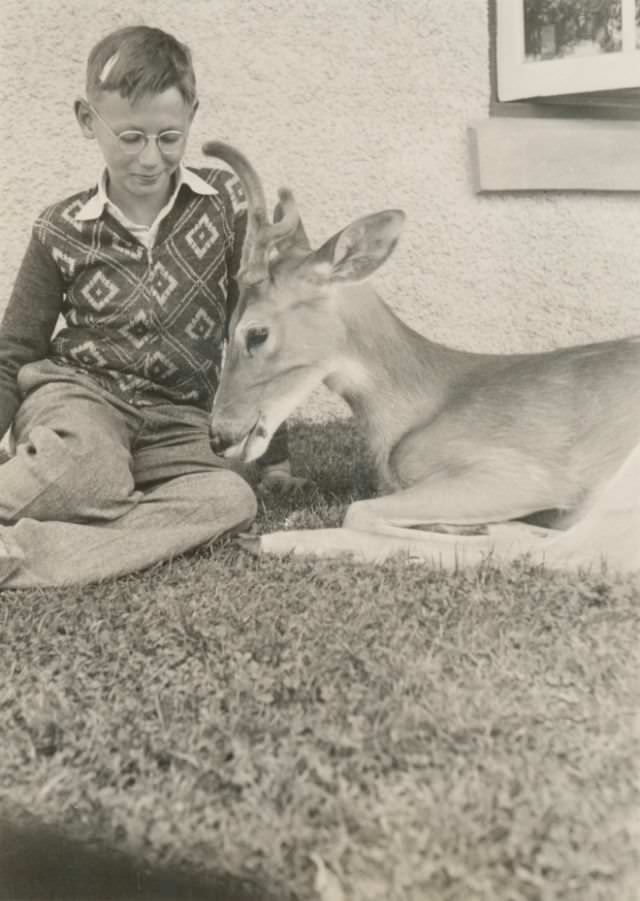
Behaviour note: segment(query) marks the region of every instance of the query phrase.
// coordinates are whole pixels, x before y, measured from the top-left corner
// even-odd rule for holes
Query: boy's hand
[[[271,493],[284,494],[290,494],[307,489],[312,485],[309,479],[292,475],[291,470],[291,465],[289,459],[276,464],[268,465],[263,468],[257,490],[259,494]]]

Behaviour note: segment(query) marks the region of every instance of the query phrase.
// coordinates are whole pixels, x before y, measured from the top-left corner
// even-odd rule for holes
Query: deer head
[[[204,144],[203,153],[223,160],[236,172],[244,188],[248,205],[248,228],[238,275],[239,301],[229,324],[229,336],[219,385],[211,416],[212,447],[230,457],[242,457],[247,463],[263,455],[277,427],[334,371],[337,356],[344,344],[345,324],[335,310],[347,300],[348,286],[368,278],[388,257],[396,245],[405,215],[396,209],[360,218],[315,250],[310,246],[291,191],[281,188],[271,224],[268,220],[264,192],[255,170],[241,153],[220,141]]]

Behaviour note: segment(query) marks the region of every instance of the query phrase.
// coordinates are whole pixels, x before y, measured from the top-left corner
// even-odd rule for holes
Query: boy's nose
[[[158,148],[155,138],[149,138],[146,145],[139,155],[139,161],[148,166],[156,164],[158,160],[163,159]]]

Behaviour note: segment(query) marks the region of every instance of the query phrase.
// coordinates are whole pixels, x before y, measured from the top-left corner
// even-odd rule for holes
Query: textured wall
[[[238,144],[256,164],[272,197],[281,182],[294,188],[311,240],[319,242],[357,216],[386,206],[403,207],[409,218],[399,249],[376,281],[385,297],[411,324],[438,340],[477,350],[522,350],[640,331],[639,195],[473,195],[466,128],[471,120],[486,116],[488,97],[486,0],[143,0],[2,0],[2,42],[0,92],[3,119],[0,308],[4,305],[34,217],[43,206],[95,181],[100,163],[95,144],[82,139],[72,114],[72,101],[83,89],[85,59],[92,44],[109,30],[127,23],[149,23],[170,30],[193,47],[201,100],[187,161],[198,162],[201,141],[215,136]]]

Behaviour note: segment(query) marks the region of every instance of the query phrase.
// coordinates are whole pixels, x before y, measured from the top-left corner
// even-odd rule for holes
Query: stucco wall
[[[382,295],[414,326],[437,339],[475,350],[542,349],[564,343],[640,331],[640,198],[636,195],[497,195],[480,197],[473,195],[466,125],[486,115],[488,96],[486,0],[146,0],[3,0],[0,90],[3,123],[0,309],[4,306],[35,215],[44,205],[95,182],[100,164],[95,143],[83,141],[72,114],[72,101],[83,90],[85,57],[94,42],[114,27],[141,22],[169,29],[193,48],[201,103],[186,161],[198,162],[201,141],[215,136],[235,143],[256,163],[272,196],[282,182],[294,188],[311,240],[319,242],[356,216],[389,206],[404,208],[409,218],[400,247],[377,279]]]

